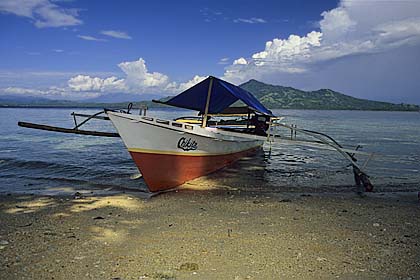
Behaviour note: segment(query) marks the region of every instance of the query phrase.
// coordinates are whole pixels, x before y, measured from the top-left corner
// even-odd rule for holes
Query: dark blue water
[[[73,122],[70,112],[93,113],[98,110],[68,109],[0,109],[0,193],[20,192],[31,193],[52,193],[73,192],[77,190],[99,191],[124,190],[147,190],[143,180],[137,178],[138,171],[120,139],[57,133],[17,127],[17,121],[24,121],[72,128]],[[276,110],[275,114],[286,116],[284,122],[313,130],[324,132],[332,136],[342,144],[351,147],[361,144],[364,151],[374,152],[378,154],[367,166],[367,171],[378,191],[406,191],[419,189],[420,175],[420,114],[403,112],[326,111],[306,110]],[[247,190],[291,191],[343,191],[352,189],[353,180],[351,170],[341,156],[334,152],[295,145],[286,145],[277,141],[271,145],[265,145],[265,151],[253,158],[245,159],[206,178],[198,180],[198,184],[212,184]],[[171,118],[187,114],[186,110],[149,110],[150,115]],[[105,131],[114,131],[110,122],[95,120],[86,125],[85,129]]]

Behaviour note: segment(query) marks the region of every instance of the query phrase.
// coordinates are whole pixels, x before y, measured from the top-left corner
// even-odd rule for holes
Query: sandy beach
[[[230,190],[181,190],[147,198],[138,193],[118,193],[110,195],[55,196],[15,195],[0,196],[0,279],[292,279],[418,279],[420,275],[420,204],[415,193],[385,194],[369,194],[363,198],[353,193],[331,194],[253,193]]]

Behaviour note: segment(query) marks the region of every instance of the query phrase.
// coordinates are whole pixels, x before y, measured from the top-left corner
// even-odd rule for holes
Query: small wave
[[[43,174],[70,174],[75,177],[84,176],[96,176],[103,175],[103,172],[100,170],[96,170],[82,166],[78,166],[71,164],[66,164],[54,162],[41,161],[37,160],[28,160],[8,158],[0,159],[0,166],[3,171],[12,171],[16,174],[31,174],[35,171],[39,171]]]
[[[13,168],[24,168],[29,169],[48,168],[56,166],[57,166],[57,164],[49,162],[39,161],[30,161],[22,160],[11,158],[4,158],[0,159],[0,164],[2,164],[2,169]]]
[[[53,176],[39,176],[21,175],[16,178],[23,179],[28,182],[31,182],[32,189],[47,189],[53,186],[71,186],[82,187],[90,189],[100,189],[104,190],[109,189],[119,189],[123,190],[125,189],[130,190],[143,189],[147,189],[144,184],[138,183],[132,185],[134,186],[130,186],[130,184],[124,185],[117,181],[101,180],[88,180],[84,178],[76,178]],[[32,182],[37,182],[36,184]]]
[[[64,183],[75,184],[73,183],[82,184],[89,183],[89,181],[83,179],[71,178],[57,177],[39,176],[29,176],[23,175],[17,177],[24,179],[39,180],[54,181],[57,183]]]
[[[18,151],[17,149],[4,149],[3,148],[2,153],[14,153]],[[0,162],[1,164],[1,160]]]

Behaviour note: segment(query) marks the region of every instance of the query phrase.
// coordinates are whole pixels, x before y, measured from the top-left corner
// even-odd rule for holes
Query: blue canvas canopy
[[[274,116],[271,111],[266,108],[249,92],[237,86],[217,78],[210,76],[201,82],[165,102],[159,102],[167,105],[199,111],[202,113],[206,111],[205,110],[208,95],[210,96],[208,109],[207,114],[216,114],[221,112],[239,99],[253,110],[262,114],[269,116]],[[212,82],[210,95],[209,94],[210,81],[213,80]]]

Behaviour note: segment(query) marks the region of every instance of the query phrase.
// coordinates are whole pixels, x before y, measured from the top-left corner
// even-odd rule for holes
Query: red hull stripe
[[[255,152],[260,147],[256,147],[248,150],[236,153],[224,155],[198,156],[175,155],[152,153],[146,153],[130,151],[131,155],[142,175],[150,191],[153,192],[161,191],[173,188],[195,178],[208,174],[226,166],[239,159]]]

